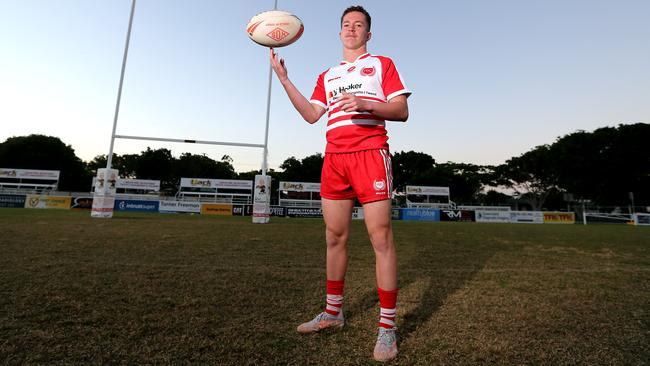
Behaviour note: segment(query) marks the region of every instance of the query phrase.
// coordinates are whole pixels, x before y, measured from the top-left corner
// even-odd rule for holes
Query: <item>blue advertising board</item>
[[[114,209],[117,211],[147,212],[159,212],[159,201],[147,200],[130,200],[116,199]]]
[[[402,211],[400,216],[401,220],[426,221],[440,221],[440,210],[436,209],[422,208],[405,208],[400,210]]]
[[[0,207],[23,208],[25,207],[26,196],[24,195],[18,195],[0,194]]]

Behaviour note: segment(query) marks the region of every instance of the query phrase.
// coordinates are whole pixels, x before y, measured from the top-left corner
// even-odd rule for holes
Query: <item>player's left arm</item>
[[[343,93],[339,104],[342,110],[346,112],[351,112],[355,111],[360,112],[367,112],[385,120],[396,121],[407,121],[409,115],[407,99],[407,95],[399,95],[392,98],[387,103],[373,102],[359,98],[352,94],[347,93]]]

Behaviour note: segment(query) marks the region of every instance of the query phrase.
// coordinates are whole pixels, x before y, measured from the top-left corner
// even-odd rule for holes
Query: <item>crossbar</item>
[[[239,143],[231,142],[209,141],[202,140],[180,139],[176,139],[153,137],[136,136],[120,135],[115,135],[115,138],[126,139],[140,140],[159,141],[185,143],[203,144],[214,145],[235,146],[244,147],[265,148],[264,144]]]

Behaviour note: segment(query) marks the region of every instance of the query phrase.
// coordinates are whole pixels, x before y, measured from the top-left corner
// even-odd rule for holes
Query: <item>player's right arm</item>
[[[272,47],[270,50],[271,65],[294,107],[308,123],[312,124],[319,120],[321,116],[325,113],[325,109],[322,106],[310,103],[298,90],[288,77],[288,73],[283,59],[278,58],[278,56],[274,51]]]

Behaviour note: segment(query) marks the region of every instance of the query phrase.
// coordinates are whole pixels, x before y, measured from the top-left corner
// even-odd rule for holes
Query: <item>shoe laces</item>
[[[379,327],[379,331],[378,336],[377,343],[385,345],[390,348],[394,342],[395,344],[396,338],[395,330],[398,328],[386,329],[388,328]]]

